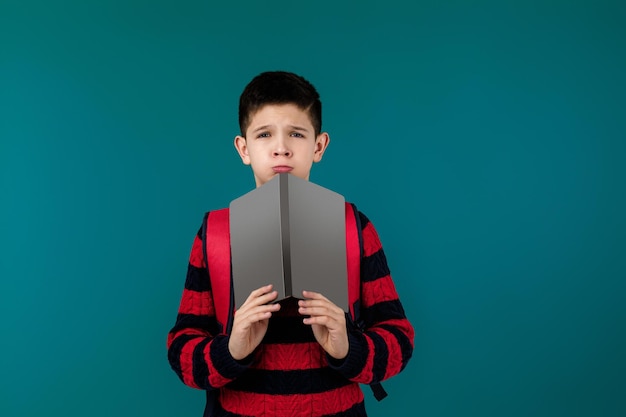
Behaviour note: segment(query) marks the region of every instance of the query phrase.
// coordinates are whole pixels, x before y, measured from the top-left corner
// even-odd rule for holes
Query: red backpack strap
[[[230,245],[229,218],[229,212],[227,208],[209,212],[206,223],[206,229],[203,237],[205,245],[205,257],[210,278],[216,317],[222,333],[226,333],[230,331],[231,321],[229,313],[231,308],[232,290],[231,262]]]
[[[346,244],[346,250],[348,274],[348,297],[350,310],[350,314],[356,324],[359,320],[360,306],[360,272],[361,250],[362,245],[361,240],[361,231],[356,207],[353,204],[346,202],[345,204]]]
[[[354,204],[346,203],[346,240],[348,273],[348,293],[349,297],[350,311],[354,323],[362,332],[365,327],[360,315],[360,264],[363,245],[360,219],[357,208]],[[386,397],[387,393],[380,382],[369,384],[375,398],[380,401]]]

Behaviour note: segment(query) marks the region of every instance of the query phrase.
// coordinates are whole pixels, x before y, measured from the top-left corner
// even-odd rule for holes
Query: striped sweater
[[[380,240],[373,225],[366,216],[359,212],[363,241],[363,255],[361,261],[361,316],[364,325],[361,331],[348,320],[349,351],[347,357],[339,361],[329,356],[315,340],[311,328],[303,323],[297,311],[297,302],[294,298],[283,299],[281,308],[270,320],[266,335],[256,351],[243,361],[234,360],[228,351],[228,336],[218,332],[209,276],[202,250],[202,232],[198,232],[192,247],[186,280],[176,322],[167,337],[168,357],[171,367],[185,384],[191,387],[217,393],[213,414],[217,416],[334,416],[365,416],[364,397],[359,385],[382,381],[402,371],[412,355],[414,331],[406,317],[394,286]]]

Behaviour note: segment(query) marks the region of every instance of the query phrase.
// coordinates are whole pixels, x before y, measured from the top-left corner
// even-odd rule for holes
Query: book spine
[[[289,212],[289,193],[288,178],[289,174],[281,173],[279,176],[279,187],[280,203],[279,207],[280,215],[280,233],[282,248],[283,276],[285,297],[293,296],[292,275],[291,264],[290,241]]]

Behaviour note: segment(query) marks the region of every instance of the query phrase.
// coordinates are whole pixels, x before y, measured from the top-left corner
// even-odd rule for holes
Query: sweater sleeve
[[[365,215],[359,212],[363,243],[363,252],[361,260],[361,326],[350,325],[348,329],[349,347],[348,356],[340,363],[330,365],[352,381],[365,384],[376,383],[392,377],[404,369],[412,355],[414,344],[414,330],[407,318],[391,277],[386,258],[378,235],[373,225]]]
[[[168,358],[170,365],[183,383],[194,388],[208,390],[220,388],[237,377],[247,369],[246,365],[235,360],[230,354],[228,347],[228,335],[220,334],[216,317],[209,276],[203,251],[203,243],[202,228],[194,239],[190,255],[186,279],[175,325],[168,333],[167,342]]]

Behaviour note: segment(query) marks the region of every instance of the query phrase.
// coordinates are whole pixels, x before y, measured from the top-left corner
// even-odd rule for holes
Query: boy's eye
[[[304,136],[304,135],[298,132],[293,132],[291,135],[291,136],[299,138],[303,138]]]
[[[271,135],[267,132],[262,132],[257,135],[257,138],[266,138],[270,136]]]

